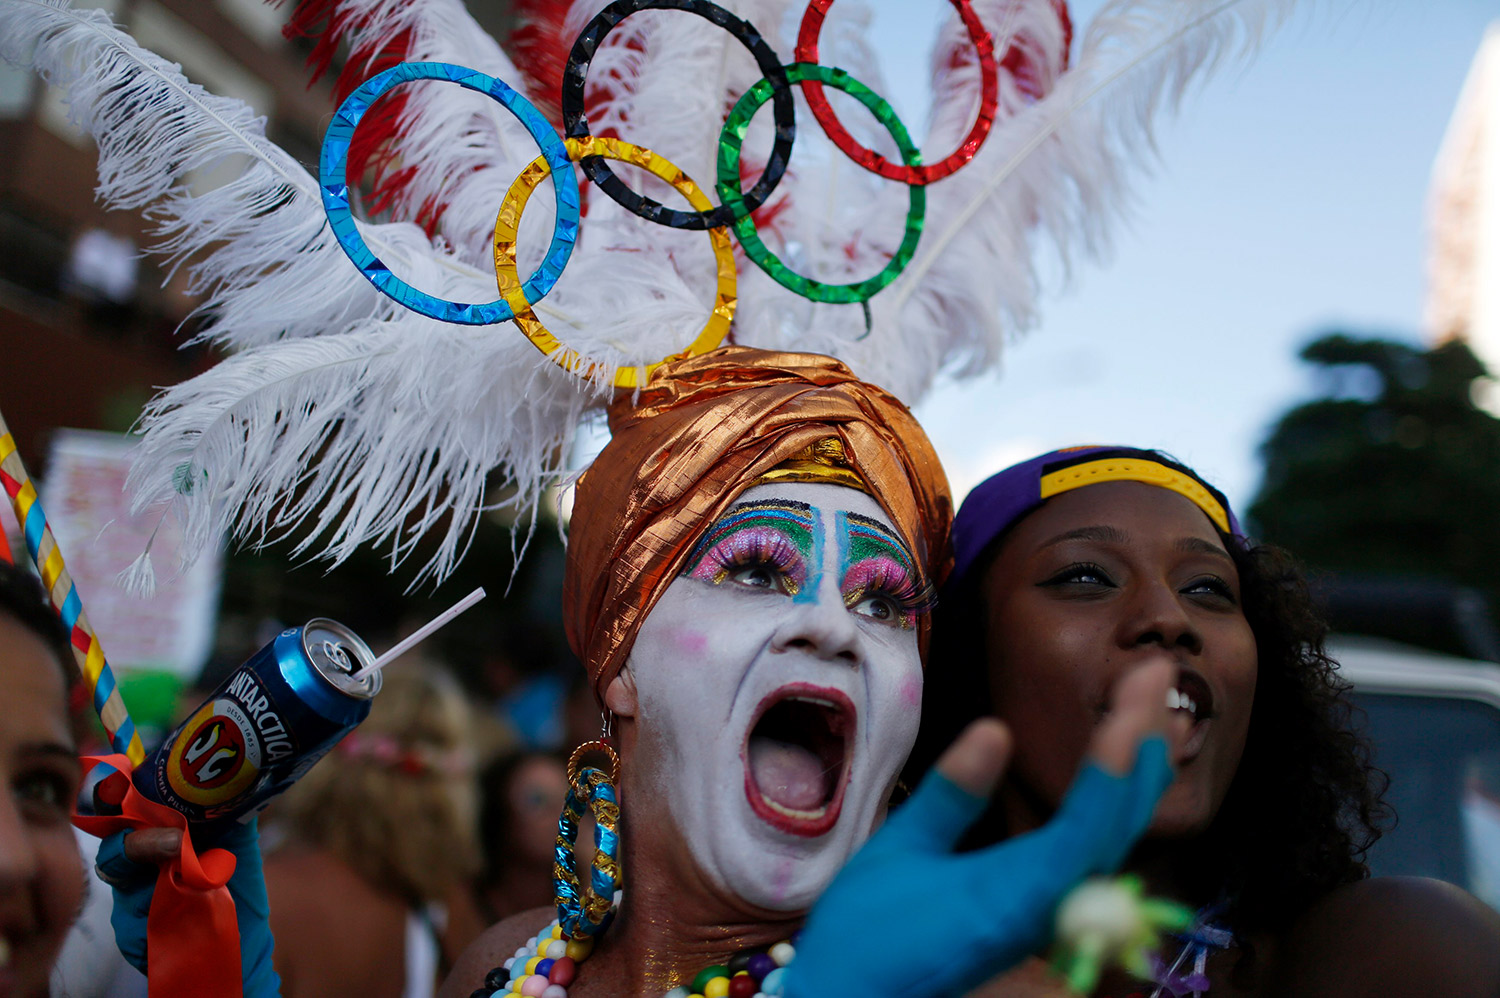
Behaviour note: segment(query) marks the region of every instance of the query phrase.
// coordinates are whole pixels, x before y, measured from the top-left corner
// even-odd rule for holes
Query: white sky
[[[1049,296],[1039,329],[1012,347],[1002,373],[964,386],[942,386],[917,410],[947,466],[957,496],[1004,464],[1051,447],[1083,442],[1117,442],[1165,448],[1201,471],[1243,509],[1261,480],[1257,448],[1276,416],[1317,387],[1295,352],[1317,331],[1329,326],[1415,338],[1420,335],[1425,251],[1423,208],[1429,172],[1451,110],[1487,22],[1500,16],[1498,0],[1343,1],[1305,4],[1248,68],[1223,74],[1191,93],[1180,115],[1160,127],[1161,166],[1137,185],[1138,207],[1133,223],[1118,233],[1111,261],[1077,268],[1071,286]],[[927,97],[926,57],[938,18],[949,6],[939,0],[869,0],[876,13],[874,35],[891,100],[918,134]],[[1098,0],[1071,3],[1078,25],[1099,5]]]

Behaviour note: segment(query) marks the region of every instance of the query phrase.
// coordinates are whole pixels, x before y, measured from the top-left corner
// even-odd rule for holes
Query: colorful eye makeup
[[[737,505],[712,526],[694,549],[682,574],[717,586],[729,582],[749,588],[777,592],[800,600],[815,598],[822,566],[823,521],[819,510],[806,504],[779,498]],[[841,599],[850,612],[905,629],[914,628],[918,616],[932,607],[934,590],[899,537],[878,520],[847,511],[838,511],[835,530],[838,545]]]
[[[905,629],[914,627],[918,615],[930,609],[934,603],[934,586],[924,578],[901,540],[878,521],[850,512],[840,512],[838,516],[838,532],[843,573],[840,589],[846,606],[853,611],[878,620],[887,621]]]
[[[814,510],[806,504],[785,500],[767,500],[737,506],[715,523],[698,543],[683,574],[718,586],[730,580],[754,588],[762,588],[796,596],[805,590],[821,531],[821,525]]]

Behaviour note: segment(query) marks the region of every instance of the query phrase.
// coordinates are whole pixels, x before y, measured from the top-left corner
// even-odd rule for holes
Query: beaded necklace
[[[566,998],[581,965],[592,953],[595,941],[589,937],[565,939],[560,923],[554,919],[509,959],[486,975],[483,986],[472,992],[469,998],[504,998],[517,994],[535,998]],[[758,947],[740,951],[725,964],[712,965],[700,971],[689,984],[668,990],[662,998],[779,998],[783,992],[784,967],[795,957],[795,935],[768,948]]]
[[[1220,912],[1221,904],[1200,911],[1188,932],[1175,935],[1183,944],[1172,964],[1167,964],[1158,954],[1152,957],[1152,982],[1158,986],[1150,992],[1150,998],[1199,998],[1209,990],[1211,982],[1206,973],[1207,961],[1213,952],[1228,949],[1234,943],[1234,932],[1209,920]]]

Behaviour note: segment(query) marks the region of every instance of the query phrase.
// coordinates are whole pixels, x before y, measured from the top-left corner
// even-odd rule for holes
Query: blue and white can
[[[134,771],[133,783],[144,796],[182,812],[196,826],[248,820],[304,774],[346,734],[367,717],[382,681],[378,671],[359,673],[375,660],[368,646],[349,629],[332,620],[317,618],[300,627],[288,628],[247,660]]]

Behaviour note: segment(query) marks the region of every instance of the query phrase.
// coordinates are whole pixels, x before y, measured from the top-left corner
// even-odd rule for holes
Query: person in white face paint
[[[931,592],[919,567],[871,496],[832,484],[789,483],[754,486],[706,533],[641,628],[628,662],[606,691],[606,705],[624,722],[620,734],[631,739],[632,759],[650,790],[630,814],[665,823],[665,854],[689,858],[720,890],[774,913],[806,909],[868,834],[883,811],[899,769],[916,735],[922,684],[916,622]]]
[[[936,454],[905,406],[829,358],[727,348],[660,368],[637,399],[624,399],[611,413],[612,440],[579,482],[569,542],[564,614],[571,644],[588,669],[602,706],[612,717],[621,764],[620,804],[624,901],[568,994],[659,995],[745,948],[771,945],[795,931],[807,909],[880,820],[919,721],[927,607],[946,566],[951,501]],[[552,915],[538,910],[497,925],[458,965],[444,993],[465,996]]]

